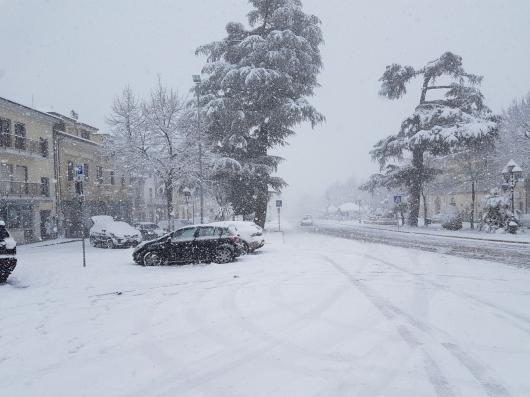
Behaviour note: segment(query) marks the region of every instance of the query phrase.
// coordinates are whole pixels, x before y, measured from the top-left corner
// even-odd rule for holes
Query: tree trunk
[[[423,205],[424,224],[425,227],[428,227],[427,217],[428,211],[426,198],[426,194],[425,194],[423,189],[422,188],[421,197],[422,195]]]
[[[264,228],[266,220],[268,200],[268,186],[269,185],[265,184],[259,188],[260,191],[257,196],[255,204],[255,209],[254,222],[261,227]]]
[[[424,153],[422,148],[416,148],[413,152],[412,166],[416,170],[416,174],[412,181],[409,187],[409,192],[410,196],[409,201],[410,209],[408,222],[409,226],[418,227],[418,221],[423,180],[423,157]]]
[[[172,231],[171,224],[172,211],[173,203],[173,189],[172,184],[170,181],[166,181],[165,184],[165,189],[167,205],[168,227],[169,231]]]
[[[471,199],[472,201],[471,205],[470,224],[471,229],[474,229],[474,225],[475,209],[475,202],[476,198],[475,189],[475,183],[476,182],[472,181],[471,186]]]

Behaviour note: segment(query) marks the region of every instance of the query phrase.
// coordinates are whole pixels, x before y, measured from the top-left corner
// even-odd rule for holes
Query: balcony
[[[39,183],[33,183],[14,181],[6,181],[0,180],[0,197],[17,198],[42,198],[49,197],[49,193],[48,188],[46,185]]]
[[[10,152],[31,155],[46,158],[48,157],[49,148],[48,147],[48,140],[42,138],[38,140],[31,139],[21,136],[10,134],[4,134],[0,134],[0,150],[4,150]]]

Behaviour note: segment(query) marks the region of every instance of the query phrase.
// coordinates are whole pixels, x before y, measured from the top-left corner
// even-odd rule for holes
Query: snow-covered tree
[[[526,97],[520,100],[515,100],[512,104],[503,114],[503,127],[512,132],[519,138],[525,138],[530,140],[530,92]],[[530,146],[530,141],[525,143]]]
[[[282,159],[269,153],[272,148],[285,145],[288,137],[294,134],[293,128],[303,122],[309,121],[313,126],[323,121],[323,117],[307,100],[318,86],[317,77],[322,67],[319,47],[323,42],[319,18],[303,12],[301,0],[248,0],[253,7],[248,16],[249,27],[233,22],[227,25],[225,38],[199,48],[197,53],[207,55],[207,63],[202,71],[205,77],[201,86],[202,105],[207,132],[212,148],[218,155],[216,170],[217,179],[224,179],[229,190],[227,194],[235,212],[244,215],[254,214],[255,221],[262,226],[265,221],[269,189],[280,190],[285,184],[285,180],[273,175]]]
[[[111,139],[109,148],[118,162],[132,174],[142,175],[153,174],[162,182],[166,199],[168,219],[171,219],[173,206],[173,193],[180,183],[186,180],[196,178],[196,158],[193,148],[193,137],[182,126],[182,118],[185,108],[184,102],[176,92],[163,86],[159,78],[157,86],[153,89],[148,100],[142,102],[137,98],[129,87],[125,88],[121,95],[115,99],[108,122],[111,128]]]
[[[404,169],[401,173],[409,191],[409,225],[417,226],[423,184],[435,172],[424,163],[425,154],[438,156],[464,150],[470,145],[481,142],[485,143],[494,140],[497,134],[497,122],[484,103],[484,98],[478,87],[482,77],[467,73],[462,66],[462,58],[447,51],[439,58],[418,69],[412,67],[395,64],[388,66],[380,80],[382,84],[380,94],[390,99],[398,99],[407,93],[407,85],[414,78],[418,77],[422,79],[420,101],[413,114],[404,120],[398,133],[390,136],[378,142],[370,153],[379,162],[382,169],[390,163]],[[435,98],[434,93],[444,93]]]
[[[502,168],[509,159],[514,159],[525,169],[530,170],[530,92],[526,97],[520,100],[515,100],[503,113],[500,128],[500,140],[496,150],[496,157],[500,163],[495,165]]]

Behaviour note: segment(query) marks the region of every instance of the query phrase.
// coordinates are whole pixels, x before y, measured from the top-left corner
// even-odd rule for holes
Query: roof
[[[41,116],[51,120],[55,122],[61,121],[62,120],[58,117],[50,113],[44,112],[19,103],[13,101],[2,97],[0,97],[0,102],[4,102],[12,106],[14,106],[19,107],[32,112],[36,113]]]
[[[77,121],[77,120],[59,113],[55,112],[48,112],[48,114],[49,114],[60,119],[64,121],[65,120],[83,127],[91,129],[95,131],[96,131],[100,130],[96,127]]]

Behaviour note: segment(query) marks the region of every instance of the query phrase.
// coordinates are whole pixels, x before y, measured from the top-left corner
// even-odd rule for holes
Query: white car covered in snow
[[[124,221],[115,221],[111,216],[101,215],[91,217],[93,224],[90,230],[90,243],[92,246],[105,248],[126,247],[136,247],[142,240],[141,232]]]
[[[247,221],[221,221],[209,223],[211,225],[227,227],[238,235],[241,241],[242,247],[241,247],[244,253],[250,253],[262,247],[265,243],[263,235],[263,229],[253,222]]]

